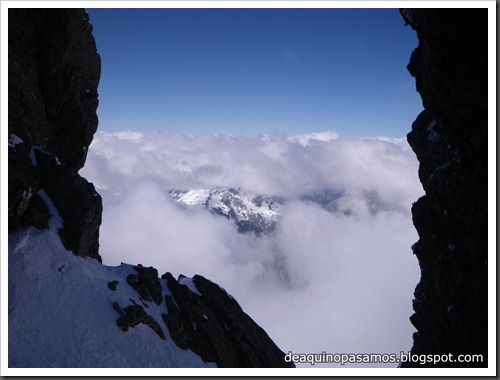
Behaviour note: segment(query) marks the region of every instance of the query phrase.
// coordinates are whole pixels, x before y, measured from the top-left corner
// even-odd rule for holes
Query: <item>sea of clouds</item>
[[[399,353],[410,349],[414,330],[408,319],[412,313],[413,290],[419,279],[419,267],[410,247],[418,238],[411,219],[410,206],[424,193],[417,176],[418,162],[405,139],[376,138],[349,140],[340,139],[334,131],[298,136],[282,134],[246,136],[209,133],[193,134],[174,132],[123,132],[113,133],[97,132],[90,148],[86,164],[80,173],[94,184],[103,198],[104,209],[100,237],[100,253],[106,265],[118,265],[122,262],[156,267],[160,274],[169,271],[175,276],[200,274],[217,283],[235,297],[245,311],[262,326],[283,351],[298,353]],[[264,236],[239,234],[231,221],[203,210],[186,210],[179,207],[168,194],[169,189],[184,189],[234,187],[262,195],[284,197],[285,203],[275,233]],[[349,213],[327,211],[315,202],[305,200],[303,196],[326,191],[343,192],[339,207]],[[370,211],[369,203],[374,199],[385,207],[375,213]]]

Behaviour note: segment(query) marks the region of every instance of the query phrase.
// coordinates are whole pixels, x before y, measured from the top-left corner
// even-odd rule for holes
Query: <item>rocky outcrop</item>
[[[8,10],[9,26],[9,103],[8,114],[9,142],[9,183],[8,188],[9,230],[31,225],[41,228],[46,227],[51,213],[58,212],[64,223],[58,231],[66,248],[81,256],[89,256],[99,260],[98,247],[99,226],[101,222],[102,201],[94,186],[76,173],[85,162],[88,147],[97,128],[96,110],[98,105],[97,88],[100,76],[100,62],[87,13],[81,9],[12,9]],[[49,206],[40,195],[43,189],[53,204]]]
[[[189,278],[181,275],[177,281],[168,271],[159,280],[157,270],[151,267],[134,266],[135,274],[128,274],[126,283],[135,290],[139,297],[128,300],[133,303],[124,308],[116,302],[112,306],[119,315],[116,324],[125,332],[138,324],[146,324],[162,339],[166,339],[164,329],[169,332],[171,338],[177,346],[183,349],[190,349],[205,361],[215,363],[220,367],[294,367],[293,363],[284,362],[285,355],[274,343],[264,330],[257,325],[241,308],[237,302],[221,287],[199,275]],[[110,282],[108,286],[110,290],[116,291],[117,282]],[[153,316],[161,313],[161,321],[156,321]]]
[[[410,319],[417,330],[411,354],[453,354],[456,360],[459,354],[483,354],[483,362],[439,362],[436,366],[482,367],[487,366],[488,321],[487,286],[488,257],[487,236],[487,140],[488,136],[487,103],[487,51],[487,9],[405,9],[400,12],[405,20],[417,33],[419,44],[411,57],[408,69],[415,78],[417,90],[421,96],[425,110],[416,118],[407,139],[420,161],[419,174],[425,193],[412,207],[413,221],[419,235],[419,241],[412,247],[421,267],[421,279],[415,290],[413,305],[415,313]],[[420,366],[415,361],[402,366]],[[424,366],[434,365],[429,362]]]
[[[241,308],[235,299],[230,296],[227,292],[216,284],[196,274],[192,279],[180,276],[177,282],[169,272],[161,277],[166,280],[172,295],[164,297],[168,308],[168,313],[162,316],[170,331],[172,338],[178,346],[185,349],[189,348],[200,356],[205,362],[216,362],[219,367],[294,367],[293,363],[285,362],[284,358],[285,354],[278,348],[264,330],[255,323]]]

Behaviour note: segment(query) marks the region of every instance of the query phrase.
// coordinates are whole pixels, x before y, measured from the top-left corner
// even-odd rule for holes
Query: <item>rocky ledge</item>
[[[440,362],[436,366],[487,367],[488,321],[488,298],[487,194],[488,82],[487,9],[402,9],[401,13],[404,19],[417,33],[419,45],[412,54],[408,68],[416,80],[416,87],[421,96],[425,110],[417,117],[407,138],[420,163],[419,174],[425,193],[412,207],[413,221],[420,237],[413,247],[421,268],[421,279],[415,290],[413,305],[415,313],[410,318],[417,331],[413,337],[412,354],[454,354],[482,354],[483,362],[458,363]],[[420,366],[413,361],[402,366]]]

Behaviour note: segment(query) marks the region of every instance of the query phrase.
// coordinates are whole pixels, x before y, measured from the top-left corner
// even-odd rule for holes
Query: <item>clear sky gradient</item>
[[[250,135],[277,132],[296,134],[334,130],[343,138],[378,136],[403,137],[411,130],[411,124],[422,108],[420,97],[416,92],[414,80],[405,69],[412,51],[418,44],[415,32],[405,25],[397,9],[87,9],[93,25],[98,50],[102,59],[102,74],[99,89],[99,131],[135,130],[173,130],[187,132],[214,132]]]

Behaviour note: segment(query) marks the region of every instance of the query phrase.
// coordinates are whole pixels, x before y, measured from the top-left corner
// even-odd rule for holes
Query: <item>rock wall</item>
[[[98,104],[97,88],[100,76],[100,62],[87,13],[81,9],[12,9],[8,9],[9,32],[9,82],[8,86],[9,172],[8,198],[9,218],[9,232],[23,226],[32,225],[41,228],[46,227],[51,214],[57,211],[64,222],[58,232],[66,248],[81,256],[89,256],[99,260],[98,246],[99,228],[101,222],[102,202],[93,185],[77,174],[78,170],[83,167],[88,149],[98,125],[96,111]],[[45,192],[52,204],[41,196],[41,191]]]
[[[487,41],[487,9],[402,9],[401,13],[404,19],[417,33],[419,44],[412,55],[407,69],[416,80],[416,87],[422,98],[424,110],[416,119],[407,138],[420,163],[419,174],[425,193],[412,207],[413,221],[420,237],[413,247],[421,268],[421,279],[415,290],[413,306],[415,312],[410,318],[417,331],[413,337],[412,354],[453,354],[455,359],[460,354],[482,354],[485,360],[481,363],[442,362],[435,365],[445,367],[487,367],[488,319],[488,302],[487,195],[487,149],[488,127],[487,118],[488,82]],[[417,362],[403,363],[404,367],[421,366]]]

